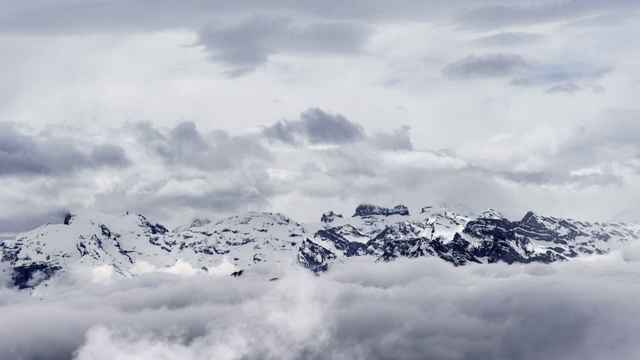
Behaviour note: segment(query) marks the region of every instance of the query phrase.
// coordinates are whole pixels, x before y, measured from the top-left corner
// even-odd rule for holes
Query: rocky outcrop
[[[334,213],[333,211],[329,211],[329,212],[324,213],[321,218],[321,222],[324,223],[329,223],[333,222],[336,218],[343,218],[343,215],[341,214]]]
[[[409,216],[409,211],[407,207],[403,205],[397,205],[391,209],[369,204],[362,204],[357,207],[355,211],[354,217],[364,217],[378,215],[387,216],[394,215]]]
[[[329,262],[336,259],[336,255],[325,248],[307,239],[301,244],[298,252],[297,259],[299,264],[315,273],[327,271],[329,267]]]

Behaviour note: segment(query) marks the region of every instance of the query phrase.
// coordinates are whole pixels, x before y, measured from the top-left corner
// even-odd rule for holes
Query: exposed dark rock
[[[102,233],[102,235],[108,238],[111,237],[111,231],[104,225],[100,225]]]
[[[13,268],[13,273],[11,277],[12,285],[20,289],[24,289],[33,287],[39,284],[39,283],[52,277],[55,273],[61,269],[59,266],[55,266],[47,263],[32,263],[34,264],[17,266]]]
[[[298,252],[298,263],[304,267],[316,273],[328,271],[329,266],[329,262],[336,259],[336,255],[332,253],[332,252],[308,239],[306,239],[301,245]]]
[[[244,270],[237,270],[239,271],[232,272],[230,275],[230,276],[235,277],[239,277],[243,274]]]
[[[329,242],[333,243],[336,249],[343,251],[344,255],[348,257],[355,256],[361,256],[367,254],[367,245],[363,243],[356,242],[348,240],[341,235],[337,233],[335,228],[325,230],[319,230],[314,236],[314,238],[319,238]]]
[[[323,214],[321,218],[321,222],[325,223],[329,223],[333,222],[336,218],[343,218],[343,215],[334,213],[333,211],[329,211],[329,212]]]
[[[64,225],[70,225],[74,217],[75,216],[70,213],[67,213],[65,216],[64,221]]]
[[[354,216],[365,217],[365,216],[380,215],[386,216],[395,215],[409,216],[409,211],[407,207],[403,205],[397,205],[391,209],[369,204],[362,204],[356,208]]]
[[[152,234],[158,234],[163,235],[169,232],[167,228],[160,224],[152,224],[142,215],[139,214],[137,215],[141,222],[141,225],[147,229]]]

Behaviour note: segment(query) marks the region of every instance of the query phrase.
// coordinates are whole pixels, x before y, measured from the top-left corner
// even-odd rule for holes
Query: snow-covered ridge
[[[512,221],[492,209],[474,217],[456,213],[446,208],[425,206],[418,215],[411,215],[404,205],[387,208],[365,204],[357,207],[353,217],[346,218],[331,211],[323,214],[320,223],[301,224],[283,214],[263,212],[251,212],[212,222],[206,219],[196,219],[171,231],[160,224],[153,224],[140,214],[114,216],[91,212],[68,215],[63,224],[48,224],[0,243],[2,265],[11,271],[12,286],[30,288],[47,282],[52,277],[78,266],[107,266],[122,276],[134,276],[140,272],[141,265],[168,269],[180,263],[206,272],[223,264],[230,264],[229,271],[237,274],[265,264],[279,266],[301,266],[315,272],[328,271],[332,263],[348,261],[355,256],[377,261],[391,261],[399,257],[436,256],[454,264],[506,262],[516,263],[564,261],[581,256],[606,253],[618,243],[639,239],[640,226],[632,223],[595,223],[544,216],[529,212],[520,220]]]

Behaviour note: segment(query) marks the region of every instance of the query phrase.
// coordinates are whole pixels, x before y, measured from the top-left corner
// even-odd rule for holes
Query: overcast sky
[[[370,202],[388,206],[403,203],[415,211],[421,206],[443,202],[478,212],[491,207],[517,219],[529,210],[554,215],[606,221],[621,211],[635,207],[640,197],[640,112],[636,95],[640,92],[640,49],[633,40],[640,31],[638,0],[595,0],[379,1],[250,0],[246,1],[162,0],[0,0],[0,235],[14,233],[60,219],[66,211],[90,208],[114,214],[135,211],[172,226],[196,216],[218,217],[249,210],[283,211],[299,221],[317,221],[323,211],[333,210],[349,216],[358,203]]]

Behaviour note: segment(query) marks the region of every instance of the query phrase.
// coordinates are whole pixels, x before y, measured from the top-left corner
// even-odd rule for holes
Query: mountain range
[[[474,263],[483,264],[502,262],[510,264],[519,263],[568,261],[579,257],[606,253],[620,243],[640,238],[640,225],[630,222],[591,222],[546,216],[528,212],[521,220],[511,220],[491,209],[479,215],[460,214],[443,207],[426,206],[413,215],[406,206],[398,205],[392,208],[363,204],[356,208],[353,215],[346,216],[331,211],[323,214],[317,223],[301,224],[283,214],[267,212],[250,212],[214,221],[198,218],[171,231],[161,224],[150,223],[145,216],[138,214],[115,216],[86,211],[67,215],[62,224],[47,224],[0,243],[1,261],[4,271],[10,272],[10,285],[19,289],[33,288],[44,284],[73,267],[84,266],[107,266],[120,276],[133,276],[139,273],[141,264],[158,268],[172,267],[179,261],[206,272],[222,264],[232,264],[232,272],[236,277],[248,270],[266,264],[279,264],[283,266],[300,266],[316,273],[328,271],[334,264],[358,258],[379,262],[391,261],[401,257],[411,258],[433,256],[458,266]]]

